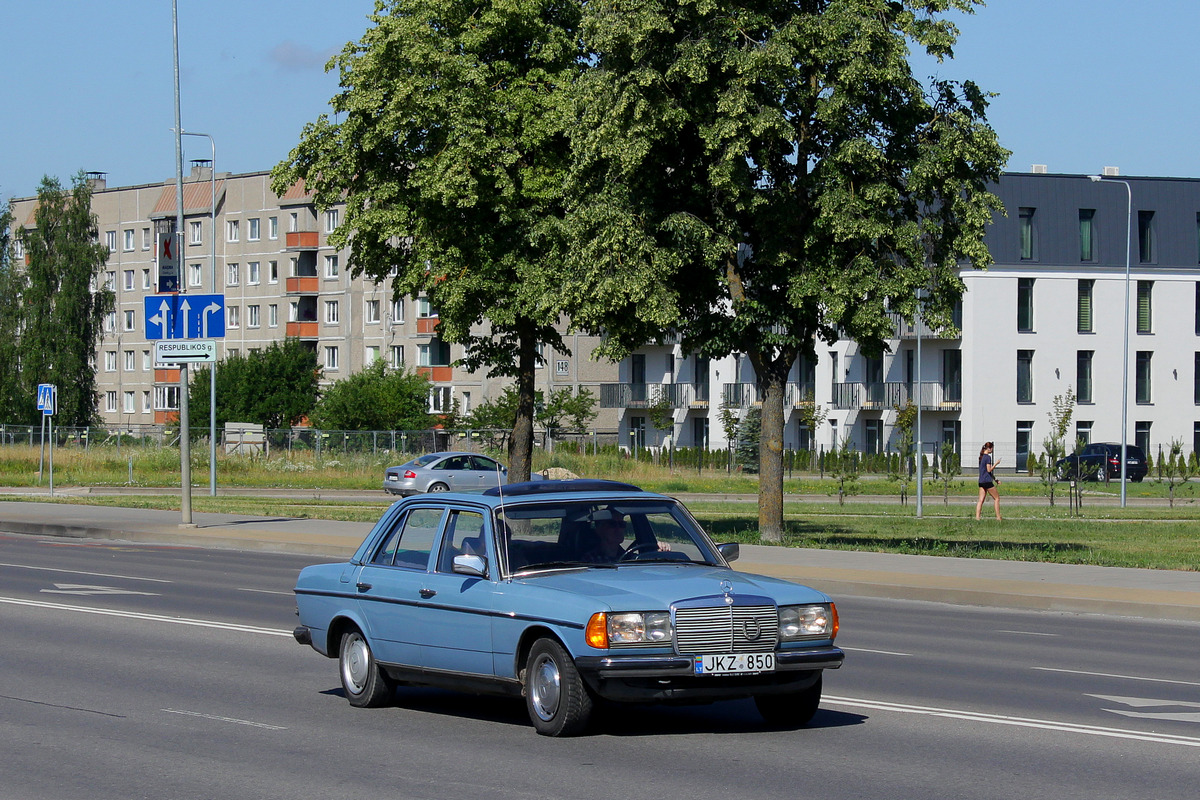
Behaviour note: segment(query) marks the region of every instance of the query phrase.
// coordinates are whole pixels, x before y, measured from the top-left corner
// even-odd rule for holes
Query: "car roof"
[[[415,495],[396,502],[408,505],[438,503],[450,500],[457,502],[469,502],[496,508],[516,502],[527,503],[571,502],[610,502],[616,500],[671,500],[668,496],[644,491],[635,485],[612,481],[580,479],[576,480],[547,480],[508,484],[479,493],[457,492]]]

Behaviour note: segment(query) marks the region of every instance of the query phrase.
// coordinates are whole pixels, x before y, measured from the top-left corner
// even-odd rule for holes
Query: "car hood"
[[[623,565],[614,569],[594,568],[523,575],[513,579],[513,583],[585,597],[605,603],[613,610],[650,610],[667,607],[679,601],[726,594],[725,581],[729,584],[728,593],[736,599],[740,595],[767,597],[782,605],[829,602],[829,596],[812,588],[780,579],[736,571],[725,567],[673,563],[669,564],[637,564]]]

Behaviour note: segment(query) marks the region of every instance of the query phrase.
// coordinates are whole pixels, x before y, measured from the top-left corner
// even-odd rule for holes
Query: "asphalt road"
[[[347,797],[458,798],[785,798],[1192,798],[1200,747],[1200,625],[839,597],[846,666],[826,675],[825,702],[809,729],[768,731],[748,701],[682,708],[642,707],[611,710],[589,737],[559,741],[535,735],[519,702],[404,689],[397,708],[357,711],[341,697],[335,664],[294,643],[291,586],[298,569],[313,558],[86,541],[0,536],[0,751],[4,754],[0,798],[310,798]]]

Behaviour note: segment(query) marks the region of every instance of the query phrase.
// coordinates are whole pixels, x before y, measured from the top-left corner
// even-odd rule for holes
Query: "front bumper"
[[[780,694],[800,691],[815,682],[821,670],[839,668],[844,660],[844,652],[832,645],[813,649],[776,651],[776,669],[772,672],[732,675],[696,676],[693,656],[670,654],[626,654],[599,656],[581,656],[574,661],[582,677],[597,694],[607,699],[632,702],[667,701],[700,702],[775,693]]]

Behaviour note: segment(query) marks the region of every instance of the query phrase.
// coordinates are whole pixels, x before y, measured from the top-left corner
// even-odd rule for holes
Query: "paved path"
[[[1200,621],[1200,572],[1172,571],[844,551],[743,545],[735,568],[807,583],[833,595],[853,595],[991,606],[1109,614],[1171,620]],[[0,501],[0,532],[220,548],[297,553],[341,559],[350,555],[372,527],[365,523],[193,512],[193,526],[181,526],[181,512],[18,501]]]

